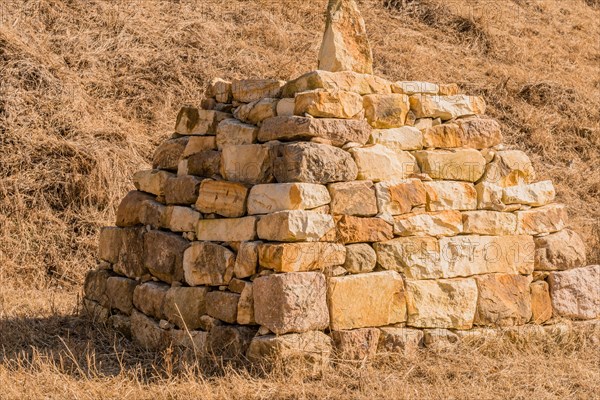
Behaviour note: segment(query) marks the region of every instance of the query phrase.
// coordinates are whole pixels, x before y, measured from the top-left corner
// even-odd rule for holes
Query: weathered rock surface
[[[348,91],[356,93],[360,95],[373,94],[387,94],[391,93],[391,82],[371,74],[362,74],[351,71],[329,72],[331,71],[316,70],[305,74],[298,78],[287,83],[283,90],[283,97],[293,97],[296,93],[319,89],[323,89],[329,91]]]
[[[147,268],[144,263],[144,236],[146,232],[145,227],[115,228],[104,228],[101,230],[99,251],[100,258],[113,264],[113,270],[117,273],[132,278],[140,277],[148,272]]]
[[[203,177],[213,177],[220,174],[221,152],[212,150],[207,150],[196,153],[190,156],[187,160],[183,160],[180,164],[178,170],[178,175],[193,175]]]
[[[394,151],[400,151],[419,150],[423,148],[423,135],[419,129],[408,126],[403,126],[403,127],[387,129],[381,129],[373,130],[370,138],[369,143],[374,144],[380,144]]]
[[[401,180],[383,181],[376,184],[375,185],[379,213],[383,214],[396,215],[408,213],[415,207],[426,205],[426,191],[422,182],[418,179],[408,179],[406,180]]]
[[[191,286],[207,285],[214,286],[226,285],[232,279],[235,260],[235,254],[230,250],[225,247],[214,243],[202,242],[194,242],[185,252],[183,258],[183,269],[185,273],[185,280]]]
[[[216,150],[216,140],[215,136],[193,136],[189,138],[189,139],[183,154],[182,157],[186,158],[198,153],[205,151]]]
[[[330,206],[332,214],[341,214],[359,216],[372,216],[377,214],[378,210],[376,197],[373,183],[369,181],[353,181],[347,182],[334,183],[327,186],[331,197],[331,202]]]
[[[247,206],[249,215],[261,214],[265,214],[288,210],[302,210],[313,209],[330,203],[331,199],[329,192],[325,186],[311,183],[281,183],[279,184],[268,184],[256,185],[251,188],[248,198]]]
[[[336,330],[383,326],[406,321],[406,315],[403,280],[400,274],[392,271],[385,271],[372,273],[330,278],[327,293],[331,323],[331,329]]]
[[[197,239],[203,241],[215,241],[228,242],[251,241],[256,239],[256,217],[244,217],[242,218],[205,219],[197,221],[196,233]]]
[[[352,71],[369,74],[373,74],[373,56],[366,32],[365,23],[354,0],[329,0],[325,31],[319,55],[319,69],[329,71]]]
[[[444,211],[411,213],[400,215],[394,217],[394,234],[401,236],[420,236],[427,235],[439,237],[444,236],[453,236],[461,233],[463,228],[462,221],[462,216],[460,212],[455,210],[446,210]]]
[[[556,193],[553,185],[551,181],[544,181],[532,184],[521,184],[504,188],[502,200],[504,204],[523,204],[538,207],[551,203],[555,199]]]
[[[516,150],[497,151],[492,162],[487,165],[482,181],[494,184],[503,187],[507,187],[522,184],[532,183],[535,178],[535,171],[529,158],[524,152]]]
[[[277,272],[294,272],[318,270],[322,270],[328,267],[343,265],[346,257],[346,249],[343,245],[336,243],[319,242],[309,243],[305,242],[303,243],[280,243],[282,244],[269,243],[259,244],[258,249],[259,263],[262,267],[275,270]]]
[[[392,239],[394,235],[394,230],[393,225],[383,219],[375,217],[371,218],[356,217],[347,215],[336,216],[336,227],[338,240],[345,244],[351,243],[372,242],[377,242]]]
[[[200,188],[199,193],[196,203],[196,207],[201,213],[216,214],[231,218],[241,217],[245,215],[246,211],[246,200],[248,193],[248,186],[237,182],[206,180],[202,181]]]
[[[210,331],[207,340],[207,348],[209,353],[225,360],[231,360],[243,358],[247,351],[252,340],[256,333],[256,329],[244,326],[220,325],[216,325]]]
[[[212,317],[228,323],[233,324],[237,322],[237,315],[238,303],[240,298],[240,294],[220,291],[212,291],[206,294],[206,313]]]
[[[253,287],[253,283],[246,283],[243,289],[240,294],[237,309],[237,323],[241,325],[252,325],[256,324],[254,314],[254,306]]]
[[[332,92],[320,90],[314,90],[310,91],[297,93],[295,97],[295,114],[302,116],[308,114],[314,117],[325,118],[331,118],[350,119],[358,116],[363,109],[363,102],[361,96],[353,92],[341,91]]]
[[[361,328],[359,329],[332,331],[331,335],[336,353],[337,358],[344,360],[350,360],[359,361],[371,359],[375,356],[378,347],[379,339],[381,333],[379,329],[375,328]]]
[[[258,237],[263,240],[287,242],[302,241],[319,241],[331,231],[335,228],[333,217],[331,215],[302,210],[294,210],[290,211],[282,211],[266,215],[260,218],[257,224],[257,229]]]
[[[174,177],[174,174],[160,170],[143,170],[135,173],[133,177],[133,182],[136,188],[140,191],[152,194],[158,196],[164,196],[165,192],[165,186],[166,182],[169,178]]]
[[[558,232],[537,238],[535,238],[535,270],[540,271],[566,270],[586,266],[586,249],[585,244],[577,233],[569,229],[565,229]]]
[[[423,134],[424,142],[424,147],[439,148],[453,148],[464,147],[478,149],[484,149],[493,147],[501,143],[503,138],[499,123],[492,119],[474,117],[472,118],[463,118],[452,122],[439,125],[426,129]]]
[[[165,198],[166,204],[179,205],[190,205],[195,203],[198,197],[199,188],[202,180],[194,176],[188,175],[173,177],[167,179],[164,186]]]
[[[209,289],[205,287],[170,287],[166,294],[163,305],[163,312],[166,319],[181,329],[194,330],[203,327],[202,315],[206,314],[206,295]]]
[[[516,212],[518,220],[517,225],[517,234],[536,235],[556,232],[562,230],[566,225],[567,217],[568,219],[566,208],[563,204],[551,204],[545,206],[524,211],[518,211]]]
[[[216,145],[219,150],[222,150],[225,146],[232,145],[241,145],[252,144],[257,140],[258,130],[256,126],[244,123],[234,118],[226,119],[219,123],[216,134]]]
[[[410,97],[410,108],[414,113],[417,118],[440,118],[444,121],[459,117],[472,115],[485,114],[486,104],[482,97],[474,96],[461,95],[445,96],[437,96],[418,94]]]
[[[286,83],[282,81],[269,79],[245,79],[241,80],[234,80],[232,83],[232,91],[233,99],[242,103],[250,103],[265,98],[275,98],[280,97],[282,88]]]
[[[492,211],[482,210],[474,211],[463,212],[463,233],[485,235],[512,235],[516,234],[517,224],[517,216],[512,213]]]
[[[426,173],[435,179],[465,181],[470,182],[475,182],[481,178],[486,168],[486,161],[479,151],[472,149],[457,149],[455,150],[425,150],[413,152],[418,164],[422,172]]]
[[[411,174],[419,171],[415,158],[408,152],[401,151],[399,152],[394,151],[382,145],[376,144],[371,146],[360,148],[354,148],[350,151],[358,168],[358,179],[363,180],[370,180],[375,182],[399,179],[405,179]],[[348,181],[354,179],[345,179]]]
[[[174,232],[194,232],[197,222],[201,218],[201,214],[188,207],[178,206],[167,206],[163,215],[163,222],[162,226]]]
[[[137,283],[135,280],[116,276],[107,277],[106,284],[106,295],[109,300],[110,308],[118,310],[126,315],[130,315],[133,309],[133,296]]]
[[[327,184],[335,182],[356,180],[358,169],[354,161],[348,152],[335,147],[322,144],[301,142],[298,143],[283,145],[281,149],[281,156],[275,160],[274,174],[277,181],[281,183],[290,182],[301,182]]]
[[[343,268],[348,272],[353,274],[366,273],[370,272],[375,268],[377,259],[375,250],[369,244],[363,243],[359,243],[355,244],[346,245],[346,259]]]
[[[530,285],[531,298],[532,322],[536,324],[542,324],[551,318],[553,313],[551,300],[548,283],[544,281],[535,281]]]
[[[153,156],[153,168],[172,171],[177,171],[179,161],[183,154],[189,139],[188,137],[181,137],[183,138],[171,139],[165,141],[158,146]]]
[[[214,134],[218,123],[224,119],[231,117],[231,114],[217,111],[198,109],[194,107],[186,106],[179,111],[176,122],[175,132],[182,135],[201,135]]]
[[[214,97],[217,102],[224,103],[230,103],[232,100],[232,84],[230,81],[226,81],[220,78],[214,78],[209,84],[205,93],[206,97]]]
[[[264,98],[238,107],[234,112],[234,117],[239,120],[254,125],[260,125],[262,121],[277,116],[277,106],[280,100],[276,98]]]
[[[157,282],[147,282],[135,287],[133,294],[133,303],[136,308],[145,314],[159,320],[164,318],[163,309],[164,300],[168,291],[170,286],[166,284]]]
[[[492,274],[475,277],[479,294],[477,304],[477,309],[474,321],[475,325],[480,325],[498,327],[515,326],[522,325],[528,322],[532,317],[530,286],[531,278],[519,275],[499,274]]]
[[[256,363],[272,362],[276,360],[284,360],[288,365],[296,361],[300,361],[303,366],[312,366],[315,372],[327,366],[329,363],[332,351],[331,337],[319,331],[308,331],[310,332],[288,334],[284,335],[266,335],[254,337],[251,342],[246,355],[249,360]]]
[[[470,329],[473,325],[477,302],[477,286],[474,279],[454,279],[450,280],[432,280],[406,281],[406,288],[407,309],[408,315],[407,326],[425,328]]]
[[[311,118],[300,116],[280,116],[263,121],[258,134],[258,140],[262,142],[266,142],[274,140],[286,141],[301,140],[309,140],[315,138],[319,138],[331,141],[334,146],[341,146],[349,142],[353,142],[364,144],[368,141],[371,130],[370,126],[363,120],[348,120],[329,118]]]
[[[563,317],[577,319],[592,319],[600,317],[600,265],[595,265],[570,270],[550,273],[548,279],[553,307],[555,314]]]
[[[148,350],[157,351],[166,347],[169,343],[167,331],[162,330],[159,326],[157,322],[143,314],[135,310],[133,310],[130,321],[132,338],[138,345]]]
[[[317,272],[303,272],[299,273],[278,274],[257,278],[253,283],[255,319],[257,323],[266,327],[277,335],[294,332],[305,332],[313,330],[323,330],[329,326],[329,316],[327,307],[326,284],[324,274]]]
[[[147,233],[144,237],[144,255],[145,253],[144,263],[152,275],[163,281],[169,283],[183,281],[183,259],[184,251],[189,247],[189,242],[182,237],[176,234],[153,230]]]
[[[237,252],[234,270],[234,276],[239,279],[247,278],[255,274],[258,264],[258,245],[262,242],[241,242]]]
[[[458,210],[464,211],[467,210],[475,210],[477,207],[477,192],[473,184],[468,182],[440,181],[424,182],[427,195],[427,200],[426,207],[427,211]]]
[[[365,111],[365,117],[371,126],[378,129],[383,129],[398,128],[405,125],[407,115],[410,109],[409,99],[408,96],[400,94],[373,94],[362,97]]]
[[[224,147],[221,156],[221,174],[227,181],[241,182],[251,184],[269,183],[273,181],[273,164],[276,154],[274,146],[266,144],[252,144],[248,145],[233,145]]]
[[[423,331],[419,329],[396,327],[385,327],[379,329],[381,331],[378,348],[380,352],[387,352],[409,354],[416,352],[423,340]]]

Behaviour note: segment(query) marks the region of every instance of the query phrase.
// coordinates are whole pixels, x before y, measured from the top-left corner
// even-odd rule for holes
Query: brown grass
[[[184,375],[168,375],[164,385],[146,383],[151,357],[116,341],[129,367],[106,373],[105,366],[117,363],[112,339],[82,327],[73,312],[84,272],[94,266],[97,228],[113,223],[115,206],[131,185],[129,178],[136,169],[146,167],[154,146],[170,134],[179,105],[198,101],[209,78],[274,77],[288,79],[315,68],[326,1],[266,0],[193,1],[125,0],[4,0],[0,5],[0,344],[8,352],[0,366],[0,382],[6,383],[0,397],[120,397],[186,397],[186,393],[218,397],[271,397],[370,397],[384,393],[395,398],[452,397],[460,398],[543,397],[592,397],[593,378],[598,378],[598,359],[593,360],[594,349],[587,347],[526,350],[522,353],[467,353],[439,358],[427,356],[412,366],[407,360],[328,374],[318,381],[276,376],[265,378],[234,374],[206,381]],[[360,0],[374,49],[376,73],[391,79],[457,82],[467,93],[484,95],[489,102],[489,114],[501,121],[508,144],[529,152],[542,179],[553,179],[559,189],[559,199],[569,205],[572,227],[584,235],[592,262],[600,261],[600,42],[600,11],[597,0],[509,0],[498,2],[463,0]],[[73,373],[68,353],[59,337],[64,338],[77,357],[96,357],[88,369],[102,375]],[[29,353],[24,359],[13,350],[17,345]],[[166,363],[154,363],[159,371]]]

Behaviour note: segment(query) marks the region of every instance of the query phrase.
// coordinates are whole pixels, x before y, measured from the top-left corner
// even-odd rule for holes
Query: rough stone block
[[[163,218],[163,222],[162,226],[174,232],[194,232],[196,227],[197,222],[201,219],[201,214],[189,207],[179,206],[167,206]]]
[[[263,243],[258,246],[259,263],[262,267],[275,270],[277,272],[296,272],[316,270],[322,270],[328,267],[343,265],[346,257],[346,248],[342,245],[337,243],[317,242],[309,243],[306,242],[302,243]]]
[[[258,127],[238,121],[239,120],[232,118],[234,119],[228,119],[221,121],[217,128],[216,140],[216,144],[219,150],[222,150],[225,146],[232,145],[241,145],[252,144],[256,141],[258,132]]]
[[[194,242],[185,252],[183,256],[183,270],[185,274],[185,281],[191,286],[207,285],[216,286],[227,285],[232,278],[235,260],[235,254],[230,250],[225,247],[214,243],[204,242]]]
[[[274,146],[267,144],[252,144],[250,145],[235,145],[227,146],[223,149],[221,157],[221,174],[227,181],[241,182],[251,184],[269,183],[273,181],[273,165],[276,154]]]
[[[233,99],[239,102],[248,103],[265,98],[276,98],[281,96],[282,87],[284,86],[286,82],[272,79],[245,79],[241,80],[233,80],[232,85],[232,91]]]
[[[86,275],[84,285],[84,294],[86,299],[93,301],[106,308],[110,306],[110,299],[107,294],[107,282],[108,278],[114,276],[113,272],[106,270],[91,270]]]
[[[516,234],[517,226],[517,216],[512,213],[493,211],[480,210],[478,211],[473,211],[463,212],[463,233],[486,235],[512,235]]]
[[[265,214],[288,210],[303,210],[312,209],[329,204],[331,200],[329,192],[325,186],[311,183],[280,183],[278,184],[268,184],[256,185],[251,188],[247,202],[248,214],[252,215],[261,214]]]
[[[422,182],[418,179],[409,179],[407,180],[401,180],[378,182],[375,186],[379,213],[383,214],[394,215],[409,213],[415,207],[426,205],[426,191]]]
[[[453,236],[461,233],[463,228],[462,221],[462,216],[460,212],[455,210],[445,210],[447,211],[427,212],[429,213],[422,212],[410,213],[397,216],[394,217],[394,234],[401,236],[420,236],[427,235],[439,237],[444,236]]]
[[[439,118],[444,121],[459,117],[482,114],[485,114],[486,106],[483,97],[462,95],[444,96],[435,96],[429,95],[417,94],[410,96],[410,110],[414,112],[416,118]]]
[[[168,333],[168,339],[172,345],[178,347],[190,350],[197,356],[204,356],[207,352],[208,332],[171,329]]]
[[[133,309],[133,295],[137,282],[134,280],[122,277],[111,276],[106,280],[106,295],[108,296],[111,308],[118,310],[126,315],[130,315]]]
[[[479,151],[472,149],[457,149],[455,150],[427,150],[417,151],[413,153],[422,172],[426,173],[434,179],[475,182],[481,178],[486,168],[486,161]]]
[[[197,224],[196,233],[197,239],[203,241],[237,242],[242,241],[251,241],[256,239],[256,217],[244,217],[242,218],[212,219],[207,219],[199,220]]]
[[[424,182],[427,195],[427,200],[426,207],[427,211],[458,210],[464,211],[477,209],[477,192],[474,185],[468,182],[440,181]]]
[[[164,190],[165,194],[165,200],[167,204],[176,205],[190,205],[195,203],[198,197],[199,190],[202,180],[194,176],[188,175],[183,175],[185,176],[171,177],[165,182]]]
[[[305,332],[313,330],[323,330],[329,326],[329,316],[327,308],[326,285],[324,274],[317,272],[303,272],[299,273],[276,274],[257,278],[254,282],[253,290],[255,319],[258,324],[265,326],[274,333],[281,334],[295,332]]]
[[[407,126],[397,128],[373,130],[370,138],[369,143],[382,145],[396,152],[414,150],[419,150],[423,148],[423,135],[419,129]]]
[[[434,95],[439,94],[440,86],[437,84],[429,82],[415,81],[399,81],[392,84],[392,89],[393,93],[405,94],[411,96],[409,95],[422,94],[427,94]]]
[[[423,340],[423,331],[419,329],[415,329],[398,327],[383,327],[385,328],[380,328],[379,351],[395,353],[411,354],[416,352],[420,346]]]
[[[484,149],[493,147],[500,144],[503,139],[499,123],[492,119],[474,117],[470,118],[459,119],[455,122],[438,125],[427,129],[423,132],[424,142],[424,147],[433,148],[457,148],[462,147],[478,149]]]
[[[398,179],[405,179],[411,174],[419,171],[415,158],[408,152],[401,151],[397,152],[379,144],[360,148],[353,148],[350,151],[358,168],[358,179],[363,180],[369,180],[376,182]]]
[[[545,206],[524,211],[517,211],[517,233],[529,235],[537,235],[556,232],[562,230],[566,225],[567,217],[568,219],[566,208],[563,204],[551,204]]]
[[[585,267],[572,269],[567,271],[551,272],[548,278],[549,283],[553,309],[555,314],[566,318],[581,319],[594,319],[600,317],[600,265],[594,265]]]
[[[132,337],[135,343],[148,350],[156,351],[161,350],[169,344],[168,332],[160,328],[157,322],[138,311],[134,310],[131,315],[131,319],[130,320]]]
[[[200,187],[199,195],[196,202],[196,208],[201,212],[207,214],[217,214],[226,217],[236,218],[244,216],[246,212],[246,200],[248,193],[248,187],[243,184],[235,182],[204,180]]]
[[[137,191],[130,191],[123,199],[119,205],[116,214],[116,225],[120,227],[134,226],[142,223],[140,219],[142,212],[140,211],[144,208],[144,203],[148,201],[154,201],[156,197],[145,193]]]
[[[342,91],[334,91],[334,92],[319,90],[313,90],[311,91],[297,93],[295,97],[295,114],[301,116],[308,114],[314,117],[323,118],[331,118],[350,119],[356,117],[363,109],[363,101],[360,95],[352,92]]]
[[[504,204],[523,204],[538,207],[551,203],[555,199],[556,193],[554,187],[551,181],[544,181],[532,184],[521,184],[504,188],[502,200]]]
[[[256,363],[272,362],[276,360],[285,360],[287,366],[295,361],[300,361],[303,366],[312,366],[315,371],[321,369],[329,364],[332,348],[331,338],[322,332],[316,331],[288,334],[284,335],[269,335],[257,336],[253,338],[247,352],[247,357],[251,362]]]
[[[407,325],[412,327],[429,328],[470,329],[473,325],[477,303],[477,286],[474,279],[453,279],[451,280],[407,280],[406,285],[406,293],[408,317]]]
[[[524,152],[515,150],[496,151],[493,161],[487,165],[482,181],[490,183],[502,187],[507,187],[522,184],[529,184],[535,180],[535,171],[529,158]]]
[[[551,318],[553,313],[551,300],[548,283],[544,281],[535,281],[530,285],[532,318],[531,321],[536,324],[542,324]]]
[[[255,125],[260,125],[262,121],[277,116],[277,105],[280,99],[274,98],[264,98],[250,103],[239,106],[234,112],[234,117],[244,122]]]
[[[256,273],[258,264],[258,245],[263,242],[241,242],[237,251],[234,269],[234,276],[239,279],[250,277]]]
[[[355,180],[358,172],[357,166],[348,152],[332,146],[322,144],[301,142],[281,146],[281,155],[275,160],[274,173],[276,180],[281,183],[290,182],[301,182],[325,184],[334,182]]]
[[[183,281],[183,259],[184,251],[189,247],[189,242],[180,236],[175,234],[159,231],[150,231],[144,237],[144,249],[145,259],[144,263],[152,275],[163,281],[168,283],[179,282]]]
[[[346,259],[343,268],[348,272],[354,274],[371,272],[375,267],[377,258],[375,250],[368,244],[364,243],[358,243],[356,244],[351,244],[346,246]]]
[[[187,330],[195,330],[204,326],[202,317],[206,312],[206,295],[209,289],[205,287],[171,287],[167,292],[164,299],[163,308],[164,317],[170,322],[182,329]]]
[[[298,78],[287,83],[283,89],[282,97],[294,97],[295,93],[318,89],[323,89],[329,91],[348,91],[363,95],[378,93],[379,94],[387,94],[391,93],[391,82],[371,74],[363,74],[352,71],[342,71],[336,72],[317,70],[305,74]]]
[[[345,244],[351,243],[374,242],[378,242],[392,239],[394,235],[394,229],[392,224],[381,218],[374,217],[372,218],[364,218],[345,215],[335,217],[337,234],[338,240]]]
[[[155,282],[146,282],[136,287],[133,293],[133,304],[137,309],[147,315],[159,320],[164,318],[163,309],[163,305],[168,289],[169,291],[170,286],[163,283]]]
[[[401,94],[371,94],[363,97],[365,116],[370,125],[379,129],[385,129],[401,127],[405,124],[407,115],[410,108],[409,100],[408,96]]]
[[[478,325],[498,327],[525,325],[532,317],[530,286],[531,278],[519,275],[497,274],[491,274],[475,277],[479,294],[477,304],[477,310],[475,315],[474,324]]]
[[[252,325],[256,324],[255,320],[254,309],[253,284],[246,282],[241,292],[237,307],[237,323],[241,325]]]
[[[237,315],[238,303],[240,298],[240,294],[221,291],[212,291],[206,294],[206,313],[212,317],[228,323],[235,324],[237,320]]]
[[[182,138],[170,139],[165,141],[158,146],[153,155],[153,168],[157,169],[173,171],[177,171],[179,162],[183,155],[189,139],[188,137],[180,137]]]
[[[193,136],[189,138],[189,139],[183,154],[182,157],[187,158],[195,154],[205,151],[209,151],[217,149],[215,136]]]
[[[291,211],[282,211],[262,216],[257,223],[257,232],[260,239],[272,241],[292,242],[299,241],[318,241],[323,239],[329,233],[336,228],[332,215],[302,210],[293,210]]]
[[[222,358],[226,360],[232,360],[244,357],[252,340],[256,333],[256,329],[243,326],[217,325],[212,328],[208,334],[207,347],[208,351],[214,355]]]
[[[349,142],[365,144],[367,141],[371,132],[371,127],[363,120],[346,120],[330,118],[313,118],[297,116],[280,116],[264,120],[260,128],[257,139],[261,142],[267,142],[273,140],[287,141],[302,140],[307,140],[318,138],[331,141],[334,146],[342,146]]]
[[[178,171],[178,175],[194,175],[202,177],[212,177],[220,174],[221,152],[212,150],[205,150],[191,155],[185,162],[185,169],[181,171],[181,163]]]
[[[535,271],[542,271],[565,270],[585,266],[587,261],[585,244],[577,233],[569,229],[565,229],[558,232],[541,237],[535,238]]]
[[[215,98],[217,102],[224,103],[231,103],[232,99],[232,82],[224,80],[220,78],[214,78],[209,84],[207,88],[205,93],[206,97],[211,97]]]
[[[327,294],[331,324],[331,329],[336,330],[383,326],[406,321],[406,312],[404,287],[401,275],[392,271],[371,273],[329,278]]]
[[[143,170],[134,174],[133,178],[133,182],[136,188],[140,191],[156,195],[157,196],[165,196],[165,185],[168,179],[174,177],[175,175],[166,171],[158,170]]]
[[[376,197],[373,183],[369,181],[353,181],[347,182],[334,183],[327,186],[331,197],[331,202],[330,206],[333,214],[341,214],[359,216],[372,216],[377,214],[378,210]]]
[[[360,329],[332,331],[331,335],[336,353],[337,358],[344,360],[362,361],[372,359],[376,354],[381,333],[379,329],[375,328],[360,328]]]
[[[186,135],[201,135],[214,134],[218,123],[224,119],[231,117],[231,114],[212,110],[203,110],[195,107],[185,106],[180,111],[177,117],[175,130],[177,134]]]

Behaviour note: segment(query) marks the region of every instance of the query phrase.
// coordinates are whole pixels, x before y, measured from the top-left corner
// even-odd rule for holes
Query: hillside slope
[[[184,103],[197,103],[209,78],[270,77],[290,79],[316,67],[326,1],[268,0],[193,1],[9,0],[0,5],[0,282],[5,287],[65,285],[77,288],[86,270],[93,266],[97,228],[112,223],[119,199],[131,188],[131,173],[147,164],[155,145],[171,133],[177,109]],[[459,83],[464,92],[486,96],[491,116],[500,119],[509,145],[529,152],[542,178],[553,179],[559,191],[559,201],[569,204],[571,226],[587,239],[591,261],[600,261],[600,4],[594,0],[508,0],[500,2],[457,0],[365,0],[360,2],[373,46],[376,73],[392,80],[422,80]]]

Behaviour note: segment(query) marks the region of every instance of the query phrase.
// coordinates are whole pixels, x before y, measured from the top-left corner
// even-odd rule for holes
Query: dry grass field
[[[143,352],[108,332],[94,330],[77,315],[78,294],[84,273],[95,265],[96,234],[100,226],[112,224],[117,203],[131,187],[131,173],[146,166],[155,146],[170,134],[178,108],[185,103],[197,103],[209,78],[270,77],[289,79],[315,68],[327,0],[1,0],[0,15],[0,398],[277,398],[469,398],[478,399],[531,398],[595,398],[600,391],[600,357],[597,343],[582,334],[563,343],[545,342],[525,346],[503,343],[436,354],[425,352],[406,359],[384,359],[362,366],[342,365],[315,378],[300,370],[292,374],[224,368],[197,369],[171,352],[156,356]],[[600,262],[600,4],[599,0],[364,0],[360,2],[374,49],[376,73],[392,80],[423,80],[458,83],[466,93],[486,96],[490,114],[501,122],[509,146],[528,151],[542,178],[555,181],[561,202],[568,203],[572,228],[581,233],[587,242],[590,262]]]

